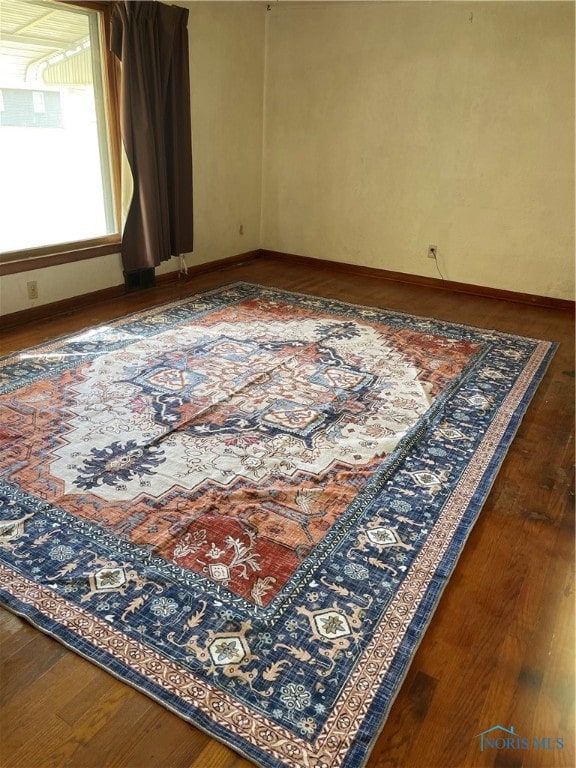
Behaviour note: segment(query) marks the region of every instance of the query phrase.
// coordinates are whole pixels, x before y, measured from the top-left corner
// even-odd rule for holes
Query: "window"
[[[0,102],[3,107],[0,111],[0,208],[2,219],[0,230],[0,262],[12,262],[48,254],[68,253],[73,259],[76,252],[86,255],[86,248],[108,247],[102,253],[116,250],[119,244],[117,160],[118,143],[114,100],[109,95],[114,92],[114,65],[104,40],[106,4],[95,2],[64,3],[53,0],[2,0],[2,13],[0,17]]]
[[[40,91],[33,91],[32,93],[34,113],[42,113],[46,112],[45,107],[44,92]]]

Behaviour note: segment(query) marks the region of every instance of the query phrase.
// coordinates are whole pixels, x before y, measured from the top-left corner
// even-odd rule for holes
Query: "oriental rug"
[[[551,343],[241,283],[157,307],[0,360],[0,578],[2,602],[13,611],[265,768],[357,768],[365,762],[522,416],[555,350]]]

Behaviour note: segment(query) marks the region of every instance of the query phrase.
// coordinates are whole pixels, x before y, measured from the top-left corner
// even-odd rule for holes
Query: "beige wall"
[[[188,265],[200,264],[258,248],[260,243],[261,183],[265,6],[249,3],[177,2],[190,8],[189,22],[194,180],[195,249],[193,254],[187,256]],[[123,280],[120,256],[114,255],[0,278],[0,310],[5,314],[122,284]],[[38,281],[39,300],[28,300],[26,286],[28,280]],[[175,258],[158,269],[157,274],[177,269],[180,263]],[[243,224],[244,235],[238,233]]]
[[[308,3],[304,5],[273,5],[267,19],[266,118],[263,201],[263,247],[293,253],[421,275],[437,276],[433,261],[426,259],[428,244],[437,244],[440,268],[448,280],[563,298],[574,298],[574,6],[570,2],[490,2]]]
[[[264,52],[266,7],[256,3],[181,2],[176,3],[190,7],[189,29],[191,53],[191,96],[195,198],[195,255],[192,263],[201,263],[260,248],[260,232],[262,160]],[[238,233],[243,224],[244,235]]]

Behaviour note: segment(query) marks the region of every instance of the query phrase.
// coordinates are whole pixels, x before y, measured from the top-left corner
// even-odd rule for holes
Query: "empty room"
[[[574,765],[574,560],[575,2],[559,0],[230,0],[126,1],[0,0],[0,765],[8,768],[569,768]]]

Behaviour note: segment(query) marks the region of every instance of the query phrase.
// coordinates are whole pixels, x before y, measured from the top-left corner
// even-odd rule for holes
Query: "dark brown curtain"
[[[115,3],[111,19],[111,49],[121,62],[120,87],[120,118],[122,141],[132,171],[134,191],[122,234],[122,259],[125,272],[152,268],[171,257],[193,251],[192,161],[187,9],[143,0],[130,0]]]

